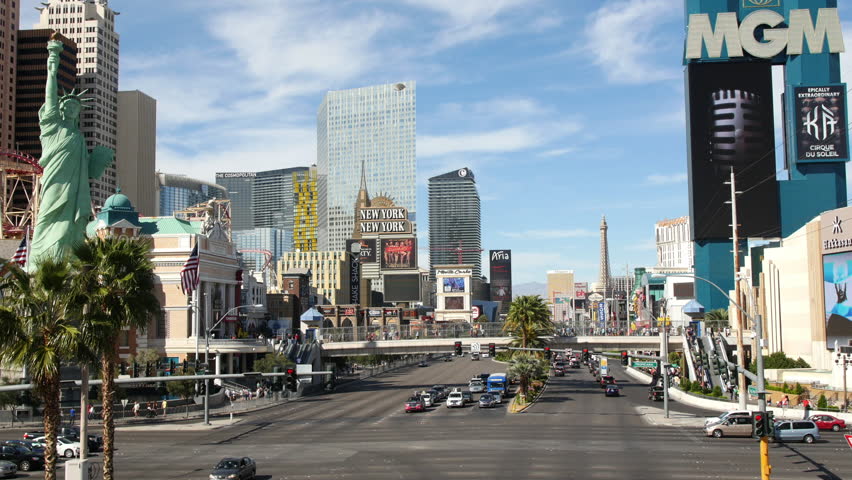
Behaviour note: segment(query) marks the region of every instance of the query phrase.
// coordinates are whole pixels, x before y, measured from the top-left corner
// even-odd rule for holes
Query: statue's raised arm
[[[47,62],[47,68],[48,72],[46,84],[45,107],[48,109],[58,107],[58,72],[60,60],[60,54],[63,50],[64,46],[61,41],[55,39],[56,34],[54,33],[48,43],[47,48],[49,54]]]

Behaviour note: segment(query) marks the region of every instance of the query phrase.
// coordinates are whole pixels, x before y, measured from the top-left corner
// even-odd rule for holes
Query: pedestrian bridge
[[[394,339],[384,340],[376,336],[374,340],[352,341],[334,341],[328,338],[320,339],[323,357],[379,354],[390,355],[401,354],[450,353],[454,351],[455,342],[460,340],[464,352],[469,352],[471,344],[478,343],[483,351],[487,351],[489,343],[494,343],[498,349],[509,346],[513,338],[502,336],[490,336],[486,337],[433,338],[415,339]],[[658,336],[556,336],[547,338],[547,345],[555,351],[565,349],[599,351],[660,351],[662,337]],[[669,352],[683,350],[683,336],[669,336]]]

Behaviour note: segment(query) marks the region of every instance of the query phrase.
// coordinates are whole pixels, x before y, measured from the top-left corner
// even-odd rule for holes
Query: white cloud
[[[564,230],[537,230],[515,231],[506,231],[502,232],[503,236],[511,238],[547,239],[561,239],[572,238],[595,237],[600,233],[585,229],[566,229]]]
[[[559,138],[578,132],[581,128],[580,123],[567,121],[560,124],[553,125],[547,124],[528,124],[487,131],[442,135],[423,135],[418,137],[417,148],[417,154],[419,158],[437,157],[455,153],[488,153],[511,152],[526,150],[543,146]]]
[[[622,248],[625,250],[634,251],[649,251],[647,250],[656,251],[656,245],[655,241],[651,240],[639,242],[633,242]]]
[[[668,0],[628,0],[617,2],[609,2],[588,16],[588,25],[584,32],[585,40],[580,48],[583,53],[591,56],[593,63],[603,69],[608,82],[618,84],[643,84],[680,78],[681,74],[678,69],[665,67],[666,63],[653,60],[660,57],[661,46],[672,43],[660,37],[661,25],[673,20],[681,21],[681,9],[679,3]]]
[[[646,177],[646,184],[653,185],[660,185],[677,184],[681,183],[686,182],[687,178],[687,173],[674,173],[672,174],[651,174]]]
[[[577,147],[567,147],[563,148],[555,149],[545,151],[539,154],[539,156],[546,157],[554,157],[563,156],[567,154],[572,153],[578,150]]]

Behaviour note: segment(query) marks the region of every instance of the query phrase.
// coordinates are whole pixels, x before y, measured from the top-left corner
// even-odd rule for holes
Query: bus
[[[508,378],[506,373],[492,373],[487,379],[487,387],[486,391],[490,393],[495,392],[505,395],[508,389]]]

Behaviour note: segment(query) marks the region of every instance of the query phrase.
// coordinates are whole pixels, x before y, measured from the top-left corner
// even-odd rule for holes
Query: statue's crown
[[[83,97],[83,95],[87,93],[88,89],[77,92],[75,88],[70,92],[68,92],[63,89],[63,95],[59,99],[60,104],[66,101],[76,101],[84,108],[89,108],[91,107],[84,102],[89,102],[95,100],[90,97]]]

